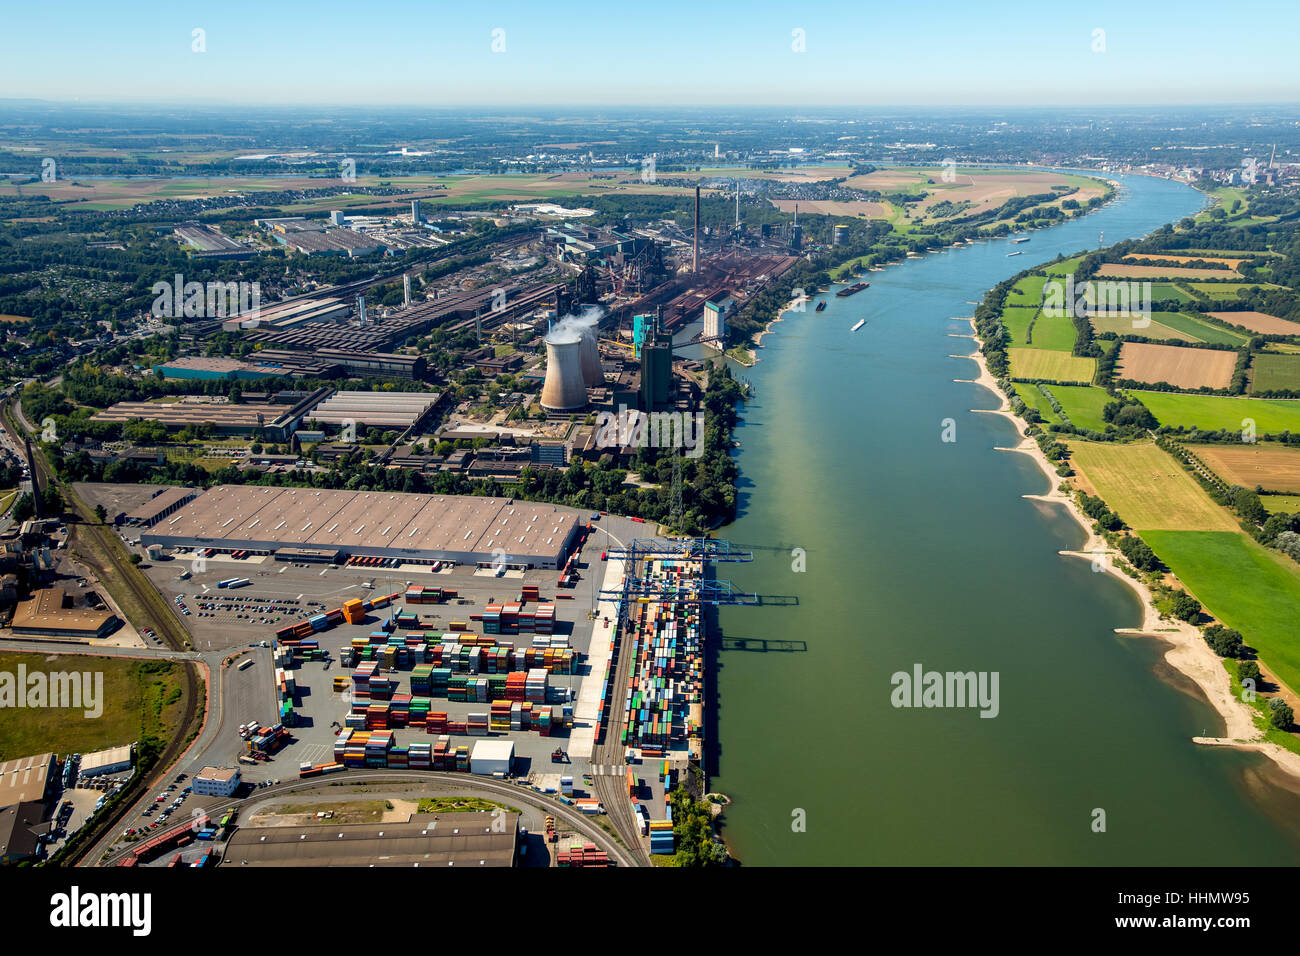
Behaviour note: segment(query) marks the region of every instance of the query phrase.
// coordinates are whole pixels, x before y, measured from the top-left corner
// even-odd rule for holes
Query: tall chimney
[[[699,232],[700,206],[700,188],[697,184],[695,191],[694,224],[693,261],[692,273],[698,273]]]
[[[26,438],[26,453],[32,486],[32,493],[35,519],[44,519],[43,501],[33,454],[30,438]]]

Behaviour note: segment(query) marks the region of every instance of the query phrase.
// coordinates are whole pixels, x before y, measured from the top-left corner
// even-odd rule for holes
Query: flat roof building
[[[258,486],[219,486],[208,491],[141,535],[142,543],[173,547],[274,552],[282,548],[332,549],[346,555],[404,558],[416,564],[438,560],[487,566],[503,551],[510,567],[555,569],[561,565],[579,532],[579,512],[571,508],[500,498]]]
[[[193,776],[191,785],[195,794],[224,797],[232,796],[241,784],[241,774],[239,768],[222,768],[206,767]]]
[[[286,827],[240,827],[228,841],[221,865],[233,867],[254,866],[319,866],[476,868],[513,866],[515,857],[519,815],[514,812],[499,813],[480,811],[433,815],[416,814],[406,823],[329,824]]]
[[[50,830],[50,823],[44,820],[45,807],[44,803],[31,801],[0,808],[0,865],[14,864],[37,857],[40,851],[41,839]]]
[[[88,777],[111,774],[129,770],[132,766],[132,748],[130,744],[83,755],[80,761],[79,768],[80,775]]]
[[[120,622],[116,615],[107,610],[74,606],[69,595],[60,588],[48,588],[35,591],[32,598],[17,604],[10,629],[17,636],[61,637],[79,640],[106,637],[116,629]]]
[[[184,504],[192,500],[197,494],[196,489],[185,487],[166,487],[160,489],[151,499],[126,514],[126,521],[132,525],[150,527],[171,514]]]
[[[0,807],[10,806],[25,802],[44,802],[51,796],[57,779],[55,755],[51,752],[38,755],[16,758],[0,764]]]
[[[349,423],[359,425],[406,428],[417,425],[440,401],[441,393],[426,393],[339,391],[312,410],[307,417],[308,422],[343,426]]]

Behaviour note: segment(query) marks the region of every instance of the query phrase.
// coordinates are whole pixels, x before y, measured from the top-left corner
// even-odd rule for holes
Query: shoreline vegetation
[[[1065,493],[1060,470],[1030,434],[1030,423],[1012,411],[1008,398],[988,368],[987,359],[980,347],[969,356],[976,363],[980,373],[976,379],[954,379],[987,388],[1000,401],[997,409],[973,409],[978,413],[1000,415],[1014,424],[1021,439],[1014,447],[999,449],[1027,454],[1039,467],[1050,484],[1047,494],[1023,496],[1030,500],[1062,505],[1088,536],[1080,551],[1060,551],[1062,555],[1094,560],[1097,551],[1104,551],[1103,571],[1126,583],[1137,594],[1142,606],[1143,620],[1136,628],[1115,628],[1115,633],[1125,636],[1155,638],[1168,645],[1163,657],[1170,666],[1193,682],[1225,724],[1222,737],[1191,737],[1194,743],[1258,752],[1269,758],[1287,775],[1300,781],[1300,754],[1268,741],[1254,719],[1258,712],[1234,693],[1233,680],[1223,661],[1207,643],[1199,627],[1181,620],[1165,617],[1158,609],[1156,595],[1145,582],[1126,573],[1116,559],[1124,557],[1093,529],[1093,521],[1084,514],[1073,495]],[[975,318],[969,319],[976,342],[981,342]]]

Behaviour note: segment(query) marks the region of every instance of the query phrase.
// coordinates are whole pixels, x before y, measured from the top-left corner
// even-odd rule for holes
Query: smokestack
[[[582,339],[580,335],[569,340],[547,343],[547,370],[541,394],[541,404],[544,409],[555,411],[569,411],[583,408],[588,404],[581,359]]]
[[[39,485],[38,474],[35,464],[30,438],[26,438],[26,455],[31,479],[35,519],[41,519],[45,518],[41,490]]]
[[[364,294],[356,296],[356,307],[357,313],[360,323],[363,327],[367,324],[367,320],[365,298]]]
[[[697,184],[695,191],[694,224],[693,259],[692,273],[698,273],[699,231],[700,226],[699,222],[700,218],[700,188]]]
[[[411,300],[411,278],[409,274],[403,274],[404,307],[410,308]]]

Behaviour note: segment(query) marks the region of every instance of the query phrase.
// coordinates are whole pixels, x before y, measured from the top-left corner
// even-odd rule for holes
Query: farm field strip
[[[1116,370],[1116,377],[1151,383],[1164,382],[1180,388],[1195,389],[1204,386],[1220,389],[1226,388],[1230,383],[1237,359],[1236,352],[1189,348],[1149,343],[1124,342]]]
[[[1300,449],[1269,442],[1246,445],[1229,445],[1197,444],[1188,446],[1208,467],[1227,482],[1249,488],[1262,487],[1266,490],[1300,495]]]
[[[1236,531],[1237,525],[1227,510],[1216,504],[1174,458],[1153,443],[1112,444],[1070,441],[1071,463],[1078,468],[1106,502],[1128,525],[1141,533],[1148,529]]]
[[[1247,419],[1254,422],[1258,434],[1279,433],[1285,430],[1300,431],[1300,400],[1272,399],[1258,399],[1243,397],[1183,394],[1143,390],[1129,390],[1149,408],[1161,424],[1170,426],[1195,427],[1206,430],[1224,429],[1241,432]]]
[[[1224,322],[1263,334],[1293,334],[1300,335],[1300,324],[1289,320],[1255,311],[1240,311],[1232,312],[1218,311],[1205,314]]]
[[[1090,382],[1095,372],[1095,358],[1077,357],[1065,352],[1040,348],[1009,348],[1008,352],[1013,378],[1030,379],[1042,379],[1067,382]]]
[[[1253,356],[1250,371],[1252,391],[1300,391],[1300,355],[1290,355],[1258,353]]]
[[[1097,272],[1097,276],[1103,278],[1156,278],[1229,279],[1240,278],[1239,274],[1232,270],[1220,269],[1204,269],[1177,267],[1130,265],[1106,263]]]

